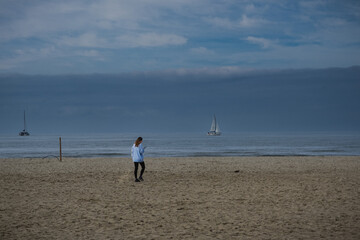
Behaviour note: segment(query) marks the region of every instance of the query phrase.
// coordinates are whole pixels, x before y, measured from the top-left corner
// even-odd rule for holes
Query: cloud
[[[92,25],[89,22],[89,17],[86,12],[87,7],[83,3],[65,2],[47,2],[37,1],[32,4],[24,3],[13,4],[9,2],[6,7],[8,15],[7,22],[2,22],[6,24],[0,24],[0,29],[3,33],[0,39],[4,40],[8,40],[20,38],[29,38],[33,37],[37,38],[48,37],[53,34],[66,31],[75,31],[79,29],[85,29]]]
[[[248,4],[247,6],[246,4],[245,11],[245,12],[250,13],[254,13],[256,10],[256,8],[254,4]]]
[[[320,21],[323,26],[334,27],[340,27],[345,26],[349,24],[345,19],[337,18],[325,18]]]
[[[107,39],[101,38],[98,37],[97,34],[89,32],[90,33],[85,33],[80,35],[76,37],[71,37],[65,36],[56,42],[61,45],[65,45],[75,47],[92,47],[105,48],[109,46]]]
[[[177,45],[181,45],[186,44],[187,40],[186,38],[178,35],[172,34],[160,34],[152,32],[151,33],[147,33],[131,34],[122,35],[116,38],[116,45],[124,47],[157,47],[164,46]]]
[[[205,6],[203,1],[194,2],[185,0],[181,1],[174,1],[154,0],[150,2],[145,0],[131,1],[127,0],[119,1],[114,0],[92,1],[86,1],[82,0],[76,1],[67,0],[61,1],[51,1],[40,0],[29,3],[25,1],[16,4],[14,1],[0,1],[1,15],[3,19],[0,23],[0,29],[2,32],[0,39],[9,40],[19,38],[38,37],[50,34],[56,34],[65,35],[69,33],[76,34],[87,32],[110,31],[122,32],[135,31],[145,32],[145,30],[153,29],[162,26],[167,29],[171,29],[171,24],[164,22],[164,17],[168,16],[170,11],[175,17],[178,13],[184,16],[191,13],[182,12],[184,8],[193,9],[194,12],[198,12]]]
[[[12,56],[2,59],[0,59],[0,69],[5,70],[11,69],[16,67],[17,66],[22,63],[28,62],[32,62],[44,59],[48,59],[57,56],[63,55],[63,53],[60,53],[56,47],[52,46],[45,46],[47,47],[35,48],[31,48],[15,49],[13,52]]]
[[[308,1],[300,1],[299,4],[301,7],[308,9],[316,9],[318,7],[326,5],[326,1],[322,0],[312,0]]]
[[[182,0],[143,0],[133,1],[129,0],[77,1],[66,0],[60,1],[48,1],[2,0],[0,4],[0,49],[2,53],[0,57],[2,72],[8,71],[27,73],[43,73],[48,70],[60,72],[83,73],[90,72],[145,71],[150,70],[218,67],[222,66],[261,67],[271,67],[273,63],[267,58],[282,59],[282,67],[292,67],[292,62],[303,63],[311,62],[317,67],[324,67],[323,62],[330,62],[327,58],[336,52],[339,56],[331,61],[331,66],[356,65],[360,64],[359,57],[354,56],[360,51],[360,4],[356,1],[344,1],[340,4],[335,1],[319,0],[303,0],[298,2],[271,0],[242,1]],[[287,54],[298,49],[311,49],[312,53]],[[107,64],[90,64],[85,60],[87,56],[89,61],[103,59]],[[233,56],[248,55],[251,60],[238,57]],[[347,59],[345,55],[350,52],[355,53]],[[249,47],[249,43],[260,48]],[[259,49],[267,49],[259,53]],[[51,68],[50,64],[58,64]],[[83,57],[79,62],[79,56]]]
[[[205,21],[217,27],[230,29],[243,28],[248,28],[259,27],[269,22],[265,20],[260,18],[258,18],[248,17],[248,16],[244,14],[241,18],[235,20],[231,20],[227,18],[216,17],[214,18],[205,18]]]
[[[324,68],[329,67],[346,67],[356,65],[355,62],[360,62],[360,50],[355,51],[351,48],[343,49],[333,48],[324,46],[320,46],[317,44],[312,44],[289,46],[285,46],[276,44],[264,51],[236,52],[230,56],[226,56],[220,59],[224,62],[242,62],[242,66],[251,66],[257,68],[265,63],[268,68],[280,68],[285,65],[291,68],[314,68],[315,66]]]
[[[196,48],[191,48],[190,51],[195,54],[200,55],[210,55],[215,53],[213,51],[208,49],[204,47],[198,47]]]
[[[238,25],[241,27],[254,27],[264,24],[265,22],[267,22],[262,19],[250,18],[245,15],[243,15],[241,19],[238,20]]]
[[[227,18],[213,17],[215,18],[206,18],[205,21],[217,27],[222,27],[230,29],[234,27],[235,24]]]
[[[272,44],[273,43],[269,40],[262,38],[254,37],[250,36],[246,38],[246,40],[252,43],[260,45],[261,47],[265,49],[270,47]]]
[[[56,42],[61,45],[65,45],[75,47],[84,47],[107,48],[125,48],[148,47],[157,47],[175,45],[182,45],[187,43],[187,39],[181,36],[173,34],[160,34],[152,32],[148,33],[142,33],[126,34],[115,37],[113,36],[109,36],[105,38],[99,37],[94,33],[85,33],[79,36],[75,37],[64,37]]]
[[[104,59],[100,53],[98,52],[100,51],[94,50],[83,50],[81,51],[76,51],[77,55],[87,57],[96,58],[97,60],[101,60],[103,61]]]

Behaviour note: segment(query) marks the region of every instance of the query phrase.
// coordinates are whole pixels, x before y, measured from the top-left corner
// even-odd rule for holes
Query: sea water
[[[144,139],[143,144],[146,148],[146,157],[176,157],[211,156],[332,156],[360,156],[360,133],[247,133],[238,133],[224,134],[220,136],[207,136],[203,133],[187,133],[155,134],[147,133],[142,135]],[[134,134],[120,134],[67,135],[33,135],[25,137],[5,135],[0,136],[0,158],[39,158],[59,156],[59,136],[62,140],[62,151],[63,157],[91,158],[96,157],[130,157],[130,149],[138,135]]]

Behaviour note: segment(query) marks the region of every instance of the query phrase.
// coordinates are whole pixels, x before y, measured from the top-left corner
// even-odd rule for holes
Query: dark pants
[[[140,178],[141,178],[145,170],[145,163],[143,162],[134,162],[135,169],[134,171],[135,179],[137,179],[138,166],[140,163],[141,167]]]

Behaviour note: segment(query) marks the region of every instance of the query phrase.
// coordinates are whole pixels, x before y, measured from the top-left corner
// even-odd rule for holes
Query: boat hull
[[[29,132],[23,131],[19,133],[19,136],[28,136],[31,134],[27,133]]]
[[[210,136],[220,136],[221,134],[221,132],[210,131],[210,133],[209,131],[207,135]]]

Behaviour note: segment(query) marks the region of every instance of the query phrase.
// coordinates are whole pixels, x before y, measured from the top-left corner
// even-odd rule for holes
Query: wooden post
[[[60,161],[62,161],[62,150],[61,141],[61,137],[59,137],[60,151]]]

